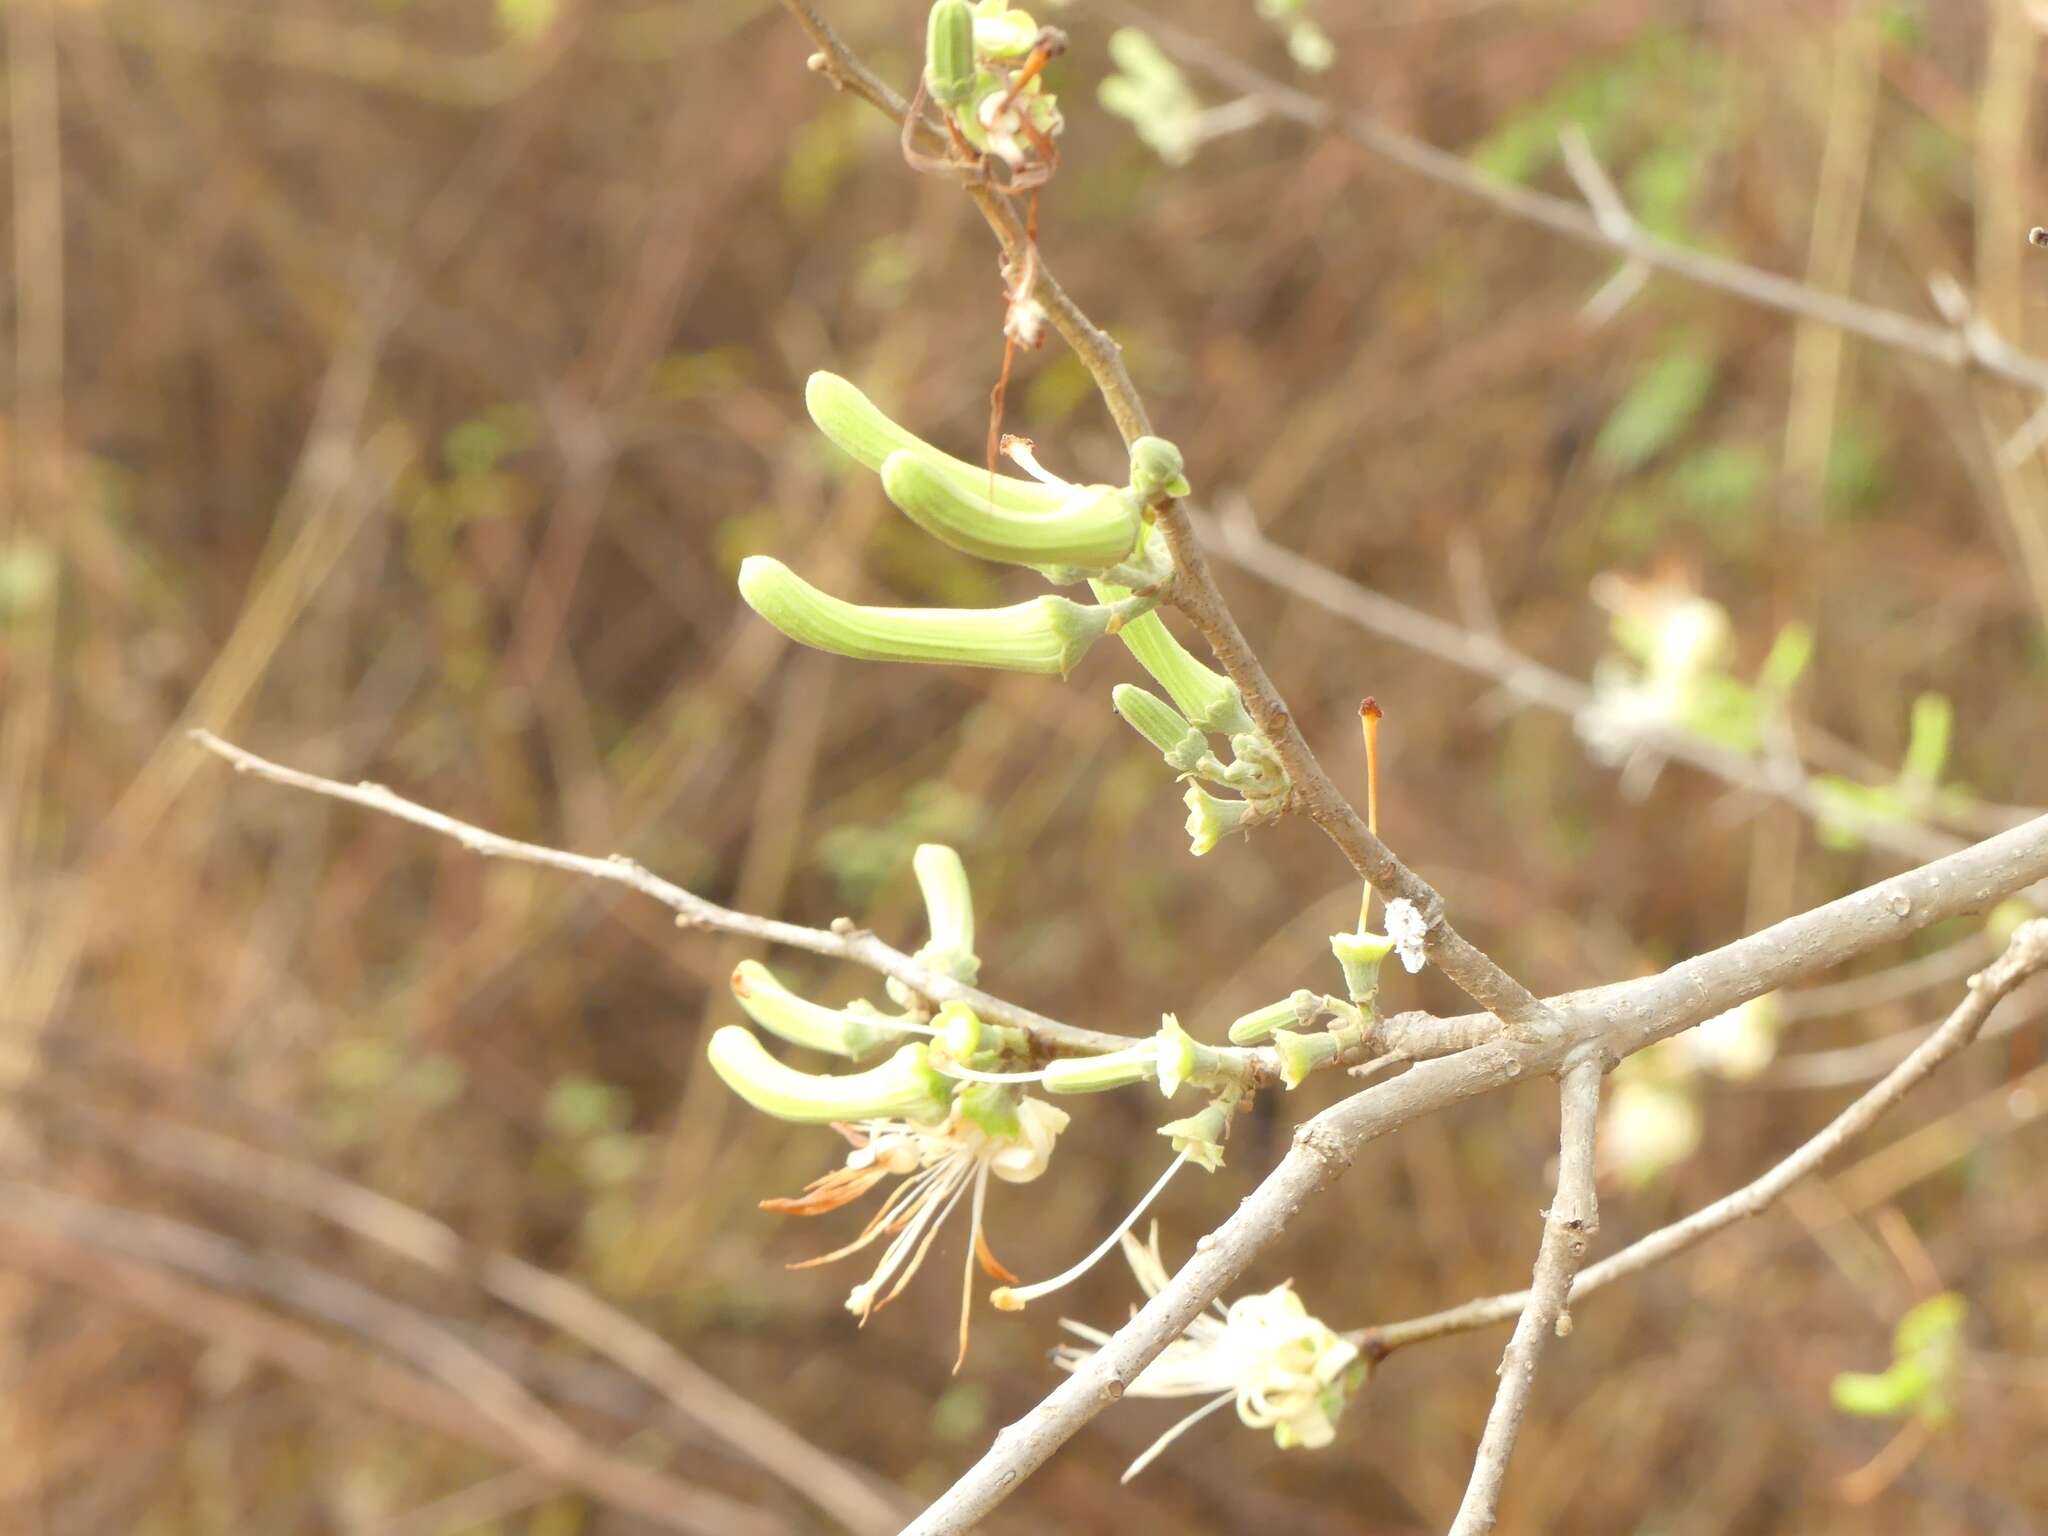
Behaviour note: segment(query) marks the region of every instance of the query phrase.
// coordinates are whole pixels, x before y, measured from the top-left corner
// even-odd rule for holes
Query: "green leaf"
[[[1908,744],[1900,777],[1903,785],[1929,789],[1938,785],[1946,765],[1952,736],[1953,708],[1946,696],[1930,692],[1916,696],[1911,712]]]
[[[1839,1411],[1859,1417],[1895,1418],[1912,1411],[1925,1389],[1925,1375],[1908,1363],[1900,1363],[1879,1374],[1847,1372],[1838,1374],[1831,1383],[1830,1394],[1833,1404]]]
[[[1709,398],[1717,370],[1713,355],[1692,339],[1679,339],[1638,373],[1601,430],[1594,446],[1595,461],[1612,474],[1625,474],[1641,467],[1681,436]]]

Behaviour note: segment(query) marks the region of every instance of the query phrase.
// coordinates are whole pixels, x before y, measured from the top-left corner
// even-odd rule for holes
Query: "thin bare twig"
[[[1594,704],[1595,696],[1589,685],[1520,653],[1498,635],[1470,630],[1371,590],[1267,538],[1249,515],[1196,515],[1196,529],[1215,556],[1376,635],[1413,648],[1498,683],[1518,700],[1577,719]],[[1844,802],[1823,801],[1806,772],[1795,763],[1781,765],[1727,748],[1680,729],[1644,731],[1641,745],[1747,791],[1791,804],[1812,820],[1847,826],[1868,843],[1914,859],[1930,859],[1964,846],[1963,840],[1944,830],[1869,815]]]
[[[1795,1183],[1818,1169],[1947,1061],[1975,1040],[1997,1004],[2030,976],[2048,968],[2048,919],[2035,919],[2019,927],[2000,959],[1971,979],[1970,990],[1945,1021],[1912,1054],[1802,1146],[1756,1180],[1586,1269],[1572,1285],[1571,1301],[1663,1261],[1735,1223],[1766,1210]],[[1359,1340],[1368,1353],[1379,1357],[1406,1345],[1504,1322],[1523,1313],[1531,1293],[1525,1291],[1474,1300],[1444,1311],[1364,1331]]]
[[[1229,52],[1152,13],[1113,2],[1102,9],[1145,29],[1169,55],[1266,107],[1272,115],[1335,134],[1430,181],[1582,244],[1611,249],[1630,259],[1772,310],[1809,318],[1851,334],[1957,369],[1976,368],[2033,392],[2048,391],[2048,360],[2024,352],[2001,339],[1981,318],[1967,315],[1948,324],[1922,320],[1835,294],[1759,268],[1677,244],[1649,233],[1631,216],[1591,211],[1582,204],[1491,176],[1454,153],[1408,137],[1273,78]]]
[[[1451,1536],[1482,1536],[1493,1529],[1506,1470],[1532,1393],[1536,1371],[1551,1335],[1558,1330],[1569,1290],[1591,1235],[1599,1229],[1594,1169],[1602,1065],[1596,1053],[1588,1053],[1568,1067],[1560,1082],[1560,1156],[1555,1198],[1546,1215],[1530,1295],[1499,1367],[1500,1382],[1477,1452],[1464,1498],[1451,1529]]]
[[[320,1388],[347,1392],[398,1418],[498,1454],[523,1467],[536,1464],[526,1443],[454,1389],[378,1355],[356,1355],[317,1332],[224,1293],[220,1283],[192,1283],[151,1258],[112,1253],[82,1232],[43,1230],[12,1207],[0,1213],[12,1236],[0,1255],[0,1266],[46,1277],[145,1312],[163,1323],[270,1363]],[[576,1439],[562,1448],[567,1458],[548,1465],[545,1473],[657,1528],[697,1536],[774,1536],[785,1528],[762,1511],[695,1487]]]
[[[601,857],[576,854],[501,836],[410,801],[373,782],[351,785],[277,764],[202,730],[193,730],[189,739],[244,772],[286,786],[383,813],[452,839],[480,856],[538,865],[617,884],[650,897],[677,912],[677,926],[733,933],[858,964],[902,983],[933,1002],[962,1000],[984,1018],[1025,1030],[1044,1048],[1096,1052],[1120,1049],[1135,1043],[1131,1037],[1069,1025],[1007,1002],[935,971],[843,918],[826,931],[729,910],[654,874],[621,854]]]
[[[815,1446],[774,1416],[687,1358],[654,1331],[571,1280],[506,1254],[475,1250],[452,1228],[430,1215],[323,1168],[157,1117],[124,1117],[118,1132],[120,1150],[153,1164],[305,1210],[442,1276],[473,1279],[487,1294],[581,1343],[651,1388],[692,1426],[742,1460],[754,1464],[853,1532],[885,1536],[900,1526],[903,1511],[855,1470]],[[73,1104],[63,1109],[112,1139],[118,1131],[108,1117]]]

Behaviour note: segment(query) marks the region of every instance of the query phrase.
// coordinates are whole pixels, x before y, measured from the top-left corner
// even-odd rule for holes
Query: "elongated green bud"
[[[1149,1040],[1139,1045],[1108,1053],[1055,1060],[1044,1068],[1042,1085],[1048,1092],[1060,1094],[1079,1094],[1105,1091],[1156,1078],[1156,1046]]]
[[[773,558],[752,555],[743,562],[738,583],[742,596],[761,616],[795,641],[853,659],[966,665],[1065,676],[1095,642],[1134,612],[1130,605],[1083,605],[1048,594],[1004,608],[969,610],[871,607],[848,603],[820,592]]]
[[[1256,732],[1243,704],[1237,684],[1201,663],[1183,646],[1155,613],[1128,621],[1118,633],[1133,656],[1166,691],[1180,713],[1199,729],[1226,736]],[[1107,602],[1128,596],[1126,589],[1106,583],[1092,583],[1097,596]]]
[[[1289,1090],[1295,1088],[1315,1069],[1338,1054],[1344,1045],[1335,1034],[1328,1032],[1308,1033],[1283,1029],[1273,1037],[1273,1047],[1281,1064],[1283,1084]]]
[[[1227,1036],[1234,1045],[1247,1046],[1261,1043],[1276,1031],[1306,1027],[1320,1014],[1322,1006],[1320,996],[1306,989],[1298,989],[1287,997],[1245,1014],[1232,1023]]]
[[[956,999],[943,1004],[933,1022],[937,1031],[935,1041],[942,1054],[961,1066],[971,1066],[983,1047],[983,1025],[978,1015],[966,1004]]]
[[[975,932],[973,902],[968,875],[958,853],[947,845],[932,843],[918,845],[911,862],[926,908],[930,938],[914,955],[921,963],[971,986],[979,976],[979,961],[974,952]]]
[[[1382,962],[1394,948],[1394,940],[1380,935],[1361,932],[1330,936],[1331,947],[1345,973],[1348,996],[1363,1008],[1370,1009],[1376,997]]]
[[[1130,453],[1131,488],[1147,502],[1163,497],[1184,497],[1192,492],[1184,474],[1184,461],[1180,450],[1171,441],[1146,435],[1132,443]]]
[[[762,963],[746,959],[736,967],[730,979],[731,991],[749,1017],[770,1033],[800,1046],[856,1060],[874,1053],[879,1047],[901,1042],[902,1034],[888,1030],[879,1020],[852,1011],[827,1008],[791,992]]]
[[[966,100],[973,93],[975,78],[973,8],[968,0],[938,0],[929,13],[925,81],[928,94],[940,107],[951,108]]]
[[[739,1025],[727,1025],[714,1032],[706,1050],[712,1067],[734,1092],[754,1107],[776,1118],[803,1123],[826,1123],[888,1117],[934,1122],[944,1119],[951,1107],[951,1085],[929,1065],[923,1043],[904,1044],[888,1061],[861,1074],[815,1075],[791,1069],[770,1055],[752,1032]]]
[[[1038,567],[1055,566],[1078,571],[1104,571],[1129,557],[1143,529],[1139,505],[1130,492],[1110,486],[1075,486],[1055,508],[1039,510],[1012,510],[991,502],[987,475],[969,483],[932,462],[928,451],[898,450],[884,459],[880,473],[885,492],[899,509],[938,540],[980,558]]]
[[[1113,707],[1124,720],[1159,751],[1170,766],[1183,773],[1194,772],[1208,752],[1207,740],[1172,708],[1145,689],[1130,684],[1119,684],[1112,691]]]
[[[966,495],[977,491],[984,506],[992,498],[999,507],[1014,512],[1049,513],[1061,507],[1070,490],[1002,474],[991,477],[986,469],[948,455],[903,428],[873,404],[855,385],[840,376],[821,371],[812,374],[806,384],[806,405],[817,427],[836,445],[871,470],[879,471],[894,452],[909,452],[954,483]]]

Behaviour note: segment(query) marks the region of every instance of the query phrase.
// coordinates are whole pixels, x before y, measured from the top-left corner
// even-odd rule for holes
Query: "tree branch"
[[[1572,1285],[1570,1302],[1665,1260],[1724,1229],[1771,1207],[1794,1183],[1816,1171],[1946,1062],[1974,1041],[1998,1004],[2031,976],[2048,968],[2048,919],[2034,919],[2020,927],[1999,959],[1971,979],[1968,993],[1936,1031],[1895,1068],[1812,1138],[1758,1179],[1586,1269]],[[1363,1331],[1358,1337],[1361,1347],[1376,1359],[1411,1344],[1501,1323],[1524,1313],[1532,1292],[1524,1291],[1474,1300],[1441,1312]]]
[[[896,980],[934,1002],[964,1001],[985,1019],[1023,1029],[1042,1048],[1097,1053],[1124,1048],[1136,1043],[1133,1037],[1069,1025],[1008,1002],[935,971],[844,918],[826,931],[727,909],[658,876],[623,854],[596,858],[503,837],[410,801],[375,783],[348,784],[274,763],[203,730],[192,730],[190,739],[243,773],[392,816],[454,840],[477,855],[552,868],[619,885],[646,895],[677,912],[677,926],[727,932],[854,963]],[[1273,1077],[1278,1073],[1269,1053],[1247,1052]]]
[[[2048,815],[1957,854],[1837,900],[1649,978],[1551,1000],[1567,1021],[1563,1040],[1534,1044],[1499,1036],[1466,1051],[1423,1062],[1340,1102],[1298,1126],[1289,1153],[1217,1230],[1199,1242],[1194,1257],[1097,1352],[1021,1419],[999,1433],[990,1449],[903,1536],[945,1536],[969,1530],[1086,1423],[1117,1399],[1138,1373],[1284,1229],[1293,1216],[1372,1140],[1429,1113],[1517,1081],[1557,1071],[1589,1049],[1609,1063],[1809,970],[1829,966],[1949,916],[1986,907],[2048,875]]]
[[[1456,930],[1445,915],[1443,898],[1379,839],[1322,768],[1221,595],[1183,507],[1171,501],[1158,508],[1158,519],[1177,569],[1169,599],[1189,617],[1244,696],[1248,712],[1273,745],[1292,782],[1292,803],[1322,828],[1359,873],[1383,896],[1413,901],[1428,924],[1426,947],[1429,957],[1463,991],[1513,1028],[1520,1037],[1534,1039],[1556,1034],[1557,1023],[1543,1003]]]
[[[1472,1474],[1449,1536],[1483,1536],[1495,1526],[1500,1494],[1511,1455],[1532,1394],[1536,1371],[1549,1338],[1559,1327],[1567,1296],[1590,1236],[1598,1229],[1594,1160],[1602,1067],[1597,1054],[1588,1053],[1565,1070],[1560,1085],[1560,1158],[1556,1194],[1545,1220],[1530,1293],[1499,1367],[1500,1384],[1475,1457]]]

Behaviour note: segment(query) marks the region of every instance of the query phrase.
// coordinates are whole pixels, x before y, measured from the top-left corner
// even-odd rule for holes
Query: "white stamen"
[[[1071,484],[1043,469],[1035,457],[1035,445],[1031,439],[1013,435],[1004,435],[1001,444],[1002,451],[1036,480],[1051,487],[1063,489]]]
[[[1184,1432],[1220,1408],[1233,1402],[1236,1394],[1231,1390],[1227,1390],[1184,1417],[1154,1441],[1151,1446],[1130,1464],[1120,1477],[1120,1483],[1129,1483],[1147,1466]]]
[[[1061,1288],[1084,1274],[1124,1237],[1188,1159],[1188,1154],[1183,1152],[1176,1155],[1159,1178],[1122,1221],[1097,1247],[1076,1264],[1055,1277],[1024,1287],[1006,1288],[1000,1293],[1005,1297],[1004,1310],[1015,1310],[1033,1300]]]

